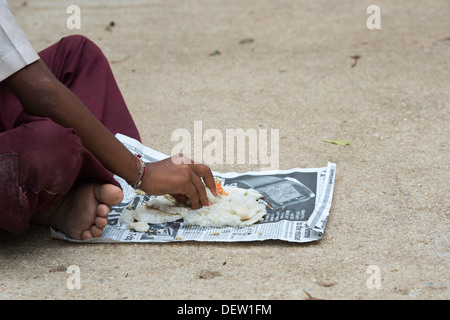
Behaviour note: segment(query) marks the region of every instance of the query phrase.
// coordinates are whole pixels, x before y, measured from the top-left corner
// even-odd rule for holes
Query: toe
[[[90,230],[91,232],[94,237],[99,237],[103,234],[103,230],[100,228],[99,228],[95,225],[90,228]]]
[[[119,204],[122,200],[123,198],[123,194],[122,190],[118,187],[114,185],[110,184],[103,184],[105,185],[100,185],[96,188],[95,193],[96,198],[99,202],[110,206]]]
[[[107,224],[107,218],[100,217],[96,217],[95,221],[95,225],[100,229],[103,229]]]
[[[83,240],[85,240],[93,238],[93,236],[90,230],[87,230],[83,232],[81,238]]]
[[[103,204],[99,204],[96,209],[96,214],[99,218],[100,217],[106,218],[109,212],[110,212],[110,208],[107,205]]]

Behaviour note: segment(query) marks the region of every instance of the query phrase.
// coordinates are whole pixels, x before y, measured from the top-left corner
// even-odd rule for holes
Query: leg
[[[84,148],[72,130],[62,128],[49,120],[25,115],[17,98],[0,82],[0,139],[3,143],[0,148],[0,227],[17,234],[25,230],[30,222],[51,225],[75,238],[87,238],[100,235],[102,227],[106,224],[106,215],[109,209],[106,205],[116,204],[123,195],[112,175]],[[41,57],[60,80],[74,92],[87,106],[96,117],[113,133],[119,132],[140,140],[139,134],[115,81],[107,60],[96,45],[82,36],[70,36],[40,53]]]
[[[23,113],[16,120],[22,124],[13,129],[0,133],[0,139],[2,143],[0,147],[0,228],[10,231],[17,234],[23,232],[29,225],[29,221],[33,215],[32,222],[51,225],[67,233],[73,237],[80,238],[84,231],[89,230],[95,221],[96,216],[101,216],[109,212],[109,208],[101,208],[98,213],[96,208],[91,208],[93,203],[112,205],[120,203],[122,193],[117,183],[109,172],[83,147],[79,138],[74,134],[73,130],[64,128],[47,119],[29,116]],[[87,207],[86,203],[90,203],[89,210],[85,207],[77,218],[88,221],[81,224],[72,219],[71,225],[67,224],[61,228],[61,218],[55,223],[56,212],[69,214],[76,205]],[[113,190],[113,196],[103,193],[101,198],[93,198],[94,194],[94,185],[88,185],[89,192],[83,190],[82,197],[74,195],[82,192],[77,190],[86,189],[86,182],[95,183],[97,189],[103,184],[108,185],[109,191]],[[37,213],[52,206],[53,210],[48,211],[47,217]],[[74,203],[75,198],[80,201]],[[61,206],[62,201],[65,205]],[[99,197],[100,193],[96,191]]]
[[[62,39],[57,43],[41,52],[40,53],[41,58],[60,81],[68,87],[90,110],[113,134],[121,133],[141,141],[138,131],[126,105],[122,95],[118,87],[108,61],[99,48],[91,41],[85,37],[77,35],[78,36],[69,36]]]

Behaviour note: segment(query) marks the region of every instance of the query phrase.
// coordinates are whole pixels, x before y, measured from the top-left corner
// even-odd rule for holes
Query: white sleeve
[[[7,1],[5,0],[0,0],[0,81],[2,81],[11,75],[40,58],[32,46],[27,37],[20,27],[12,13]]]

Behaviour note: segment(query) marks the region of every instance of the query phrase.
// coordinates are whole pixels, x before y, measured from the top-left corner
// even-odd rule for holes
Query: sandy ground
[[[224,133],[227,128],[280,129],[280,169],[325,166],[328,160],[338,164],[333,203],[324,239],[310,244],[294,244],[276,241],[241,243],[112,244],[108,245],[76,244],[51,239],[47,227],[33,227],[19,237],[0,231],[0,299],[307,299],[305,292],[322,299],[449,299],[449,156],[450,2],[446,0],[363,1],[359,0],[331,1],[249,1],[159,1],[147,0],[125,1],[37,1],[9,0],[14,12],[36,49],[41,50],[66,35],[80,33],[94,40],[106,54],[146,144],[168,154],[176,144],[169,137],[177,127],[193,131],[194,120],[203,120],[203,130],[214,127]],[[81,30],[66,29],[67,7],[76,3],[81,9]],[[368,30],[366,7],[376,3],[381,9],[381,30]],[[78,265],[81,271],[81,289],[67,289],[68,265]],[[212,168],[218,171],[237,171],[258,170],[258,165],[217,165]],[[379,270],[380,286],[373,289],[371,277],[367,270]],[[323,139],[346,139],[351,143],[346,147],[325,143]]]

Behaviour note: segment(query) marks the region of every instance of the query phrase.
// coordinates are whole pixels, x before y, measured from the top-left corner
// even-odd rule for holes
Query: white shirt
[[[29,64],[39,59],[39,56],[32,46],[27,37],[20,27],[12,13],[7,0],[0,0],[0,82]]]

